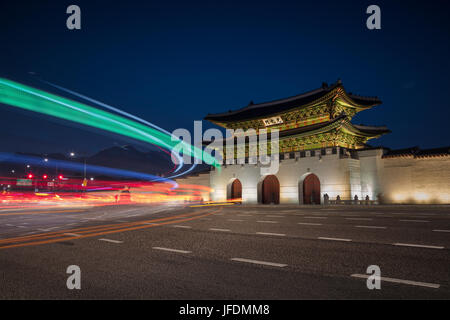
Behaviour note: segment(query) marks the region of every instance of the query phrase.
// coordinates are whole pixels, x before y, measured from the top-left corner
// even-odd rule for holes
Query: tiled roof
[[[247,106],[237,110],[223,113],[209,114],[205,117],[205,120],[224,122],[229,122],[249,119],[272,115],[278,113],[303,106],[321,98],[333,90],[338,87],[343,87],[342,82],[339,80],[330,86],[325,83],[320,88],[295,96],[258,104],[253,104],[252,102]],[[381,104],[381,101],[375,97],[364,97],[351,94],[346,95],[357,104],[362,106],[369,107]]]
[[[444,147],[428,149],[421,149],[418,147],[404,148],[406,149],[388,150],[383,156],[383,158],[392,158],[405,157],[422,158],[431,157],[450,156],[450,146],[447,147]]]

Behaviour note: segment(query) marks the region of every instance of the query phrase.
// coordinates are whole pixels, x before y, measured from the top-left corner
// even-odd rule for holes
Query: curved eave
[[[376,97],[367,97],[359,96],[347,93],[345,89],[342,86],[342,92],[339,97],[338,99],[339,99],[344,102],[345,105],[355,108],[359,110],[364,110],[369,109],[375,106],[382,104],[382,101]]]
[[[363,137],[372,138],[374,138],[382,136],[382,135],[390,133],[391,131],[385,127],[373,127],[365,126],[353,125],[351,122],[347,121],[343,127],[343,131],[351,134]]]

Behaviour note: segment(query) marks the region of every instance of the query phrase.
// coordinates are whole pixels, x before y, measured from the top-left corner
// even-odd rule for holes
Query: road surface
[[[446,206],[225,206],[144,206],[128,205],[87,208],[60,208],[31,210],[5,209],[0,210],[0,299],[269,299],[450,299],[450,207]],[[366,285],[367,267],[375,264],[381,268],[381,290],[369,290]],[[67,269],[72,264],[81,268],[81,290],[70,290],[66,287]]]

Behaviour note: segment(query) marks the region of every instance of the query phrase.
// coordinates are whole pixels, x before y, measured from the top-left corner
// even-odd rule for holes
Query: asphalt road
[[[0,299],[248,299],[450,299],[450,206],[444,206],[246,206],[215,206],[195,207],[163,206],[109,206],[108,207],[10,210],[0,210]],[[381,290],[369,290],[366,285],[366,268],[372,264],[381,267]],[[69,290],[66,286],[68,275],[66,270],[72,264],[81,268],[81,290]]]

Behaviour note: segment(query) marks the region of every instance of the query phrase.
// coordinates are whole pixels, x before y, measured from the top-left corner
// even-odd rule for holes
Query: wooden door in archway
[[[241,180],[235,179],[232,183],[231,187],[230,198],[233,199],[242,199],[242,185],[240,181]]]
[[[304,179],[303,184],[303,203],[306,204],[320,204],[320,182],[317,176],[313,174],[310,174]]]
[[[280,185],[278,180],[275,175],[270,175],[266,177],[265,178],[262,185],[262,203],[265,204],[279,204],[280,200],[279,201],[280,195]]]

